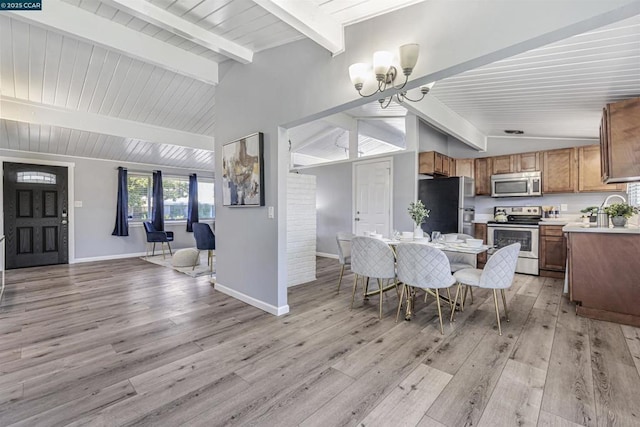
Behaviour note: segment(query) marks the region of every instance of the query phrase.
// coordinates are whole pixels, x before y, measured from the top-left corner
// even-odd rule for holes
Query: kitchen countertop
[[[565,232],[592,233],[601,233],[624,234],[636,234],[640,235],[640,228],[636,226],[616,227],[610,227],[606,228],[600,227],[584,227],[579,223],[569,223],[563,227],[562,231]]]

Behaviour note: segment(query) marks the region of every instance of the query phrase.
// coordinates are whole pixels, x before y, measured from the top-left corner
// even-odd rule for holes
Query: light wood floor
[[[377,319],[377,296],[364,304],[360,296],[353,310],[349,311],[351,276],[347,276],[339,296],[335,293],[338,271],[337,260],[318,259],[318,281],[289,290],[291,313],[278,319],[213,290],[206,277],[197,279],[136,259],[9,271],[7,292],[0,308],[0,425],[144,425],[377,426],[509,426],[640,425],[640,329],[576,317],[573,306],[561,295],[561,281],[520,275],[507,294],[512,322],[503,324],[503,336],[497,335],[492,299],[487,292],[477,291],[474,305],[468,305],[453,324],[445,320],[445,336],[439,333],[434,299],[417,302],[414,320],[395,324],[396,294],[388,293],[383,321]]]

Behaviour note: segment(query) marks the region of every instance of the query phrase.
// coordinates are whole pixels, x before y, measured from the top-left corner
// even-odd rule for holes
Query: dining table
[[[474,246],[470,245],[463,241],[458,240],[453,242],[447,242],[443,240],[436,242],[432,242],[429,238],[417,239],[411,238],[405,239],[401,238],[397,239],[381,238],[386,243],[395,251],[395,246],[401,243],[413,243],[424,244],[441,250],[447,252],[463,253],[477,255],[488,251],[492,246],[486,245]],[[408,293],[406,310],[405,315],[405,320],[411,320],[415,296],[415,289],[410,293]],[[445,300],[453,308],[451,300],[449,297],[443,295],[439,295],[441,299]],[[436,296],[434,292],[430,290],[424,290],[435,297]]]

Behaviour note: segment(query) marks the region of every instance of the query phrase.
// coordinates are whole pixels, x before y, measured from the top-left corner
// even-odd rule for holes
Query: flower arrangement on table
[[[425,218],[429,217],[430,210],[426,208],[422,201],[418,200],[417,202],[411,202],[408,211],[411,218],[414,222],[416,224],[416,228],[419,228],[422,223],[423,223]]]

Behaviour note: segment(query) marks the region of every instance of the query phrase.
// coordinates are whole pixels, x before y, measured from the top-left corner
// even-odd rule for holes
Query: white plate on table
[[[458,239],[454,241],[445,241],[445,244],[454,244],[465,243],[465,241],[460,239]]]

